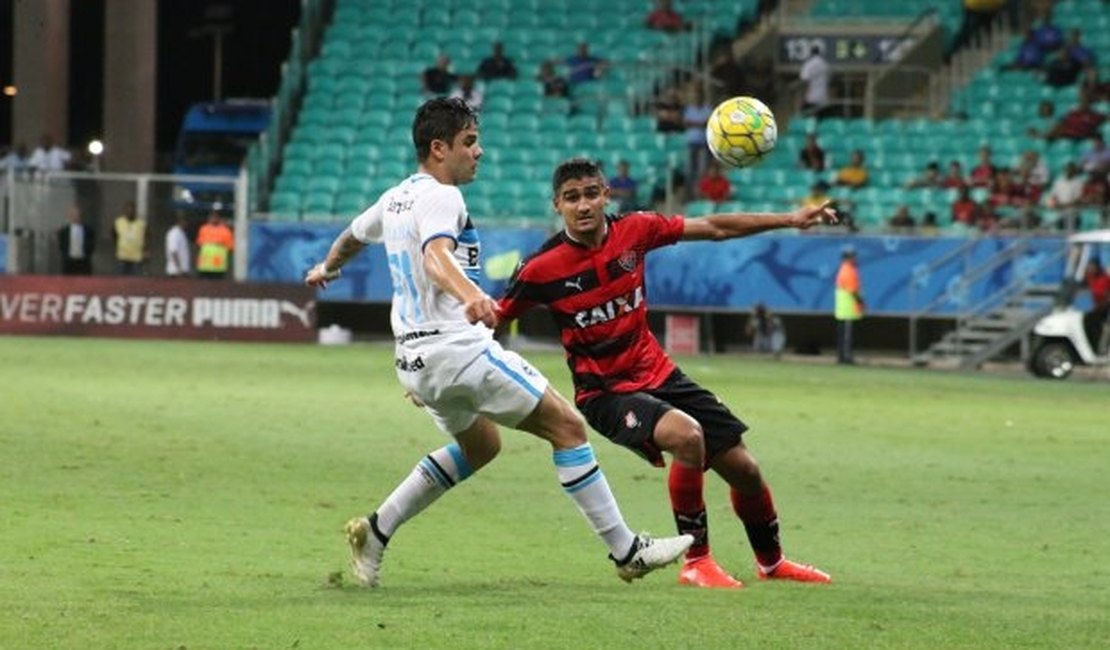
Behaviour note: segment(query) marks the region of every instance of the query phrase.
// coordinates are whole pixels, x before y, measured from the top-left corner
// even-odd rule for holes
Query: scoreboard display
[[[883,35],[848,35],[782,34],[779,38],[779,63],[786,65],[801,65],[809,56],[814,47],[819,48],[825,58],[831,65],[842,64],[866,65],[891,63],[900,59],[915,43],[914,38]]]

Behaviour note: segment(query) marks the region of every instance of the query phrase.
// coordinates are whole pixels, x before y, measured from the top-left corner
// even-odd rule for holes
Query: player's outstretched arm
[[[367,246],[353,235],[349,226],[334,241],[324,261],[316,265],[307,272],[305,282],[308,286],[326,288],[328,282],[339,277],[342,266]]]
[[[456,298],[465,305],[466,317],[471,324],[481,322],[492,329],[498,325],[497,303],[466,276],[454,255],[455,240],[444,237],[431,240],[426,246],[424,252],[424,267],[429,277],[438,287]]]
[[[682,240],[720,240],[740,238],[775,229],[792,228],[805,230],[817,225],[835,224],[839,222],[838,214],[829,201],[820,205],[803,207],[791,212],[781,213],[732,213],[711,215],[701,218],[686,218]]]

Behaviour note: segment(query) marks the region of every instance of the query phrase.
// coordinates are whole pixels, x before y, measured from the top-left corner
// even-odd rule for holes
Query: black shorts
[[[727,408],[714,394],[698,385],[677,369],[657,389],[632,393],[607,393],[591,398],[579,406],[590,426],[608,439],[633,451],[655,466],[665,466],[661,452],[654,442],[653,433],[660,418],[671,409],[678,409],[695,419],[703,429],[707,463],[719,453],[735,446],[741,442],[741,436],[749,428]]]

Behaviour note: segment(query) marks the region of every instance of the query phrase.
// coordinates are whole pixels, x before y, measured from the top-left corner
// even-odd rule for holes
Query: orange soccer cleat
[[[783,558],[779,564],[769,571],[757,566],[757,572],[760,580],[788,580],[800,582],[821,583],[832,583],[830,575],[810,565],[805,565]]]
[[[743,583],[734,578],[718,565],[711,555],[705,555],[685,562],[678,579],[679,584],[708,588],[738,589],[744,587]]]

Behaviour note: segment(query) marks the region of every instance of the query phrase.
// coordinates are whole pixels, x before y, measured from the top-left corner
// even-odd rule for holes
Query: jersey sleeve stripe
[[[441,233],[436,233],[430,236],[423,241],[421,245],[422,252],[430,242],[438,238],[446,238],[450,239],[457,244],[458,240],[456,236],[452,233],[448,232],[439,232]]]

